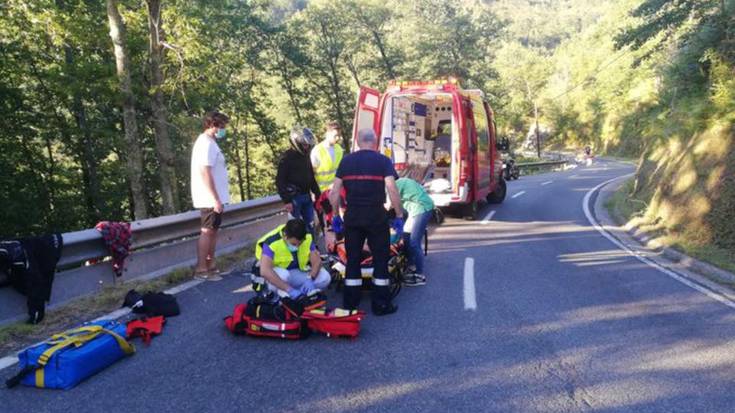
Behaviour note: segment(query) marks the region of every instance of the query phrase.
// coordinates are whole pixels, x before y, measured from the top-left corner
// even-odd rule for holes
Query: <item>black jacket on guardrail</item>
[[[61,234],[57,234],[47,235],[8,241],[0,241],[0,272],[7,274],[7,282],[21,293],[27,296],[27,302],[29,318],[28,322],[35,325],[45,317],[45,304],[50,298],[57,264],[61,256],[63,241]]]
[[[321,192],[315,180],[314,174],[309,156],[301,153],[293,149],[289,149],[284,152],[279,161],[276,178],[276,187],[279,195],[285,204],[292,201],[295,196],[312,192],[317,200]]]

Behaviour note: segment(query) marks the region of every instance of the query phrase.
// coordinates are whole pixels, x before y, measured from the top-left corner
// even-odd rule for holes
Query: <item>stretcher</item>
[[[390,252],[388,264],[389,279],[390,283],[389,287],[391,298],[395,298],[400,293],[403,277],[408,271],[408,252],[402,238],[390,245]],[[332,283],[338,292],[343,288],[346,274],[347,255],[344,240],[342,239],[327,244],[328,253],[322,257],[324,263],[332,278]],[[373,257],[369,250],[363,248],[360,266],[363,280],[363,288],[369,288],[372,284],[373,270]]]

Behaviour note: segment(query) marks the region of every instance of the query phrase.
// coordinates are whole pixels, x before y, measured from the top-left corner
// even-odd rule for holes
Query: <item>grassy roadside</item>
[[[121,307],[125,295],[131,288],[140,291],[161,291],[183,283],[192,279],[192,270],[188,268],[181,268],[153,280],[141,281],[132,281],[118,285],[106,287],[95,295],[78,298],[58,307],[48,310],[44,321],[38,325],[30,325],[23,322],[19,322],[0,327],[0,357],[31,344],[41,341],[54,334],[101,316]],[[253,255],[253,246],[247,246],[232,253],[217,257],[217,266],[226,272],[234,268]]]
[[[684,234],[672,231],[646,217],[645,212],[651,199],[641,199],[631,196],[634,182],[632,178],[623,185],[605,202],[605,206],[612,217],[619,225],[623,225],[631,221],[641,228],[645,230],[649,237],[660,245],[673,248],[685,254],[731,272],[735,272],[735,252],[709,244],[703,244],[689,238]]]

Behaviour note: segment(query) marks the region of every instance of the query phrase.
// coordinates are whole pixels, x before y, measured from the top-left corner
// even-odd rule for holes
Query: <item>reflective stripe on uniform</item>
[[[382,181],[386,178],[384,176],[376,175],[348,175],[343,177],[342,178],[343,181],[360,180],[381,181]]]
[[[390,284],[390,280],[386,278],[385,279],[381,278],[373,278],[373,284],[377,286],[389,286]]]
[[[361,278],[355,279],[348,278],[343,282],[345,282],[345,286],[362,286],[362,280]]]

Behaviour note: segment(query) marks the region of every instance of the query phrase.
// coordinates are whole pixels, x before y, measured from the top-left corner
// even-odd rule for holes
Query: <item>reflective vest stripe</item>
[[[377,286],[388,286],[390,285],[390,281],[389,279],[373,278],[373,284]]]
[[[344,282],[345,282],[345,286],[362,286],[362,280],[361,278],[357,279],[346,278]]]

